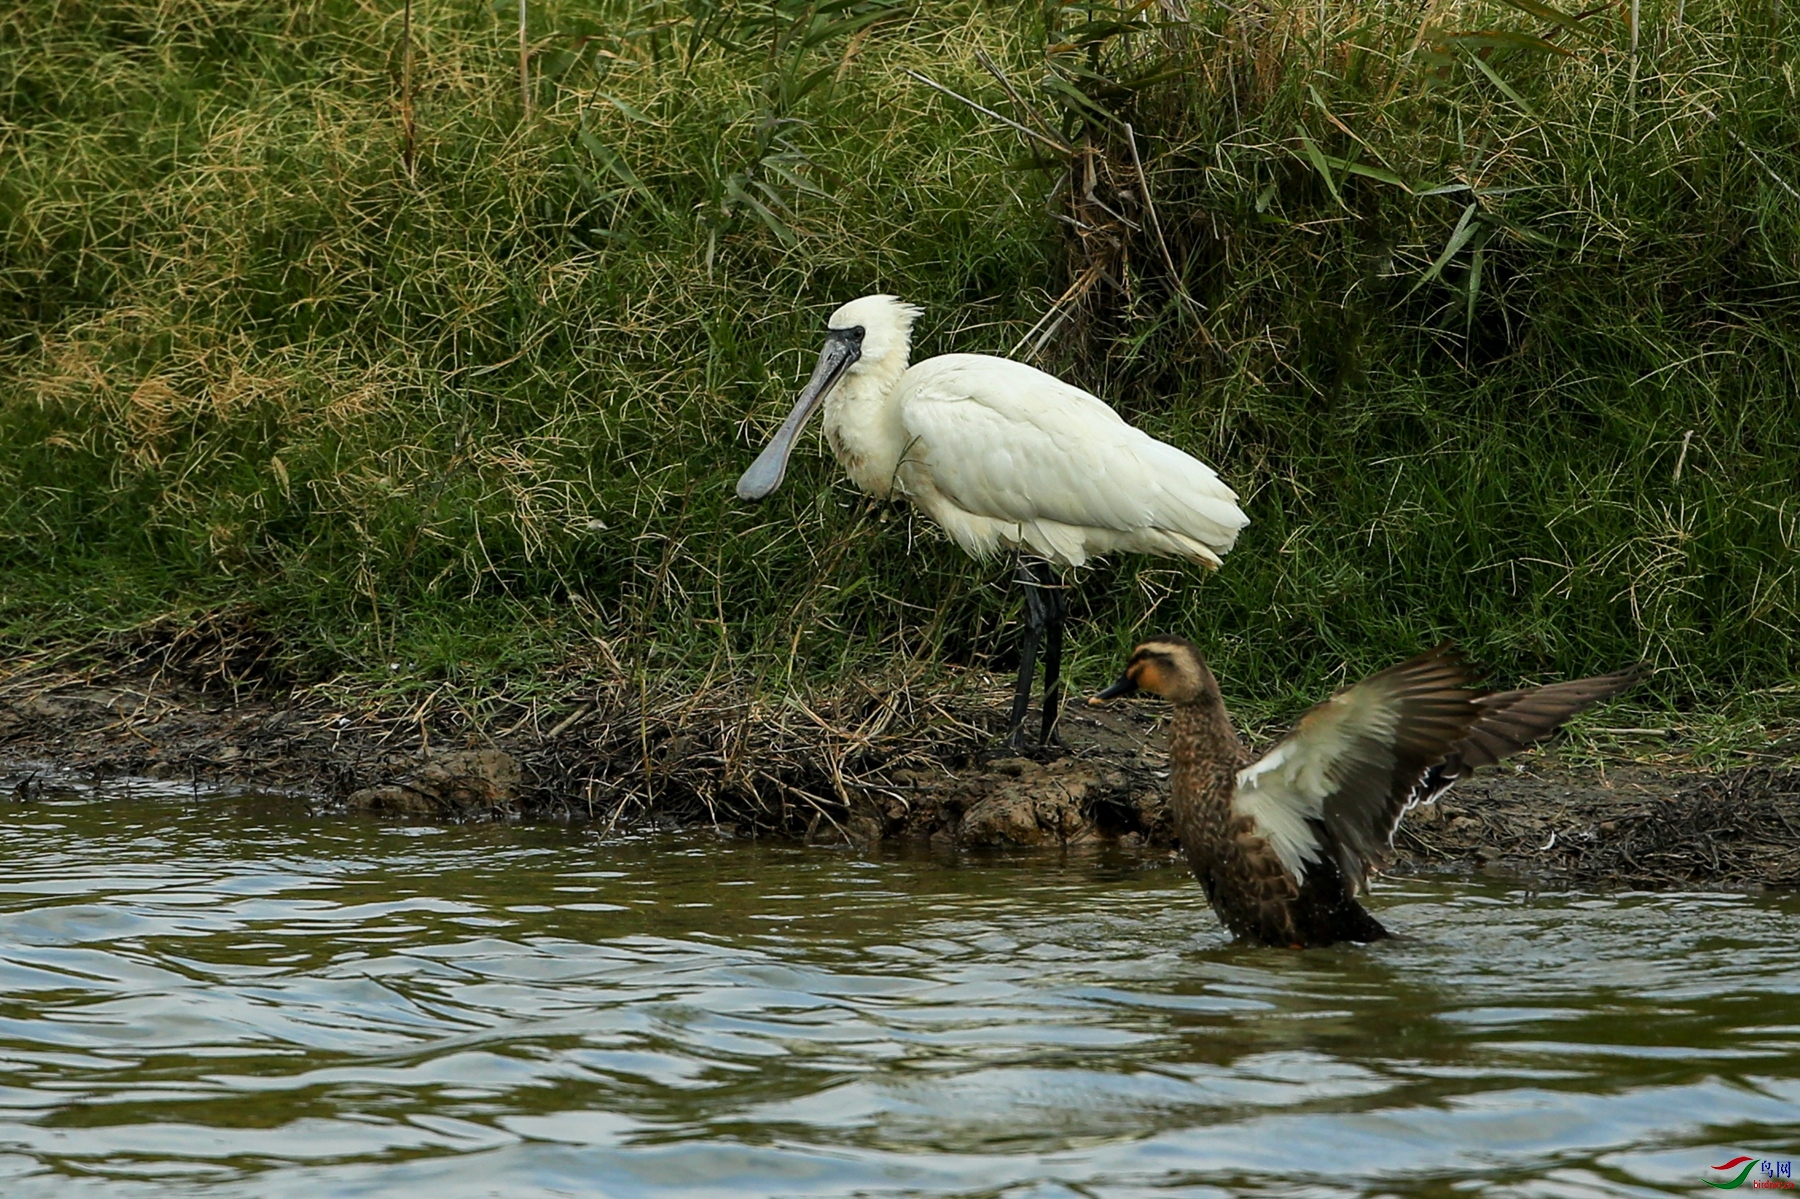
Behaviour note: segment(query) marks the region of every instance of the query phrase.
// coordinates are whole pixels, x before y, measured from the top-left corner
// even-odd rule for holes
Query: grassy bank
[[[1538,4],[1290,3],[1197,9],[1189,23],[1071,8],[532,3],[530,113],[522,112],[515,7],[414,0],[408,51],[402,3],[79,0],[17,7],[0,28],[0,631],[16,659],[97,646],[189,646],[231,671],[523,698],[592,671],[663,689],[732,682],[771,695],[901,663],[1003,667],[1017,608],[1002,565],[972,564],[909,513],[863,502],[811,439],[775,500],[745,509],[729,491],[809,367],[825,314],[846,297],[886,289],[927,306],[917,352],[1012,351],[1029,329],[1053,329],[1040,359],[1211,462],[1243,493],[1253,524],[1217,577],[1131,560],[1092,572],[1079,596],[1078,681],[1097,681],[1141,631],[1183,630],[1209,646],[1250,706],[1278,707],[1441,636],[1455,636],[1511,679],[1594,670],[1641,658],[1660,668],[1649,702],[1762,719],[1800,706],[1800,15],[1791,4],[1649,0],[1576,18]],[[1029,139],[929,87],[914,71],[1037,130]]]

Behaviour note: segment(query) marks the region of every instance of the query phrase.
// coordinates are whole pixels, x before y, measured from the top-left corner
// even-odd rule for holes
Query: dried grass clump
[[[927,771],[936,778],[988,747],[996,731],[969,695],[903,677],[883,678],[822,695],[759,696],[727,684],[694,693],[644,692],[623,683],[579,693],[580,704],[547,729],[523,725],[526,765],[534,787],[570,817],[598,821],[608,829],[649,819],[673,819],[833,840],[857,834],[847,825],[877,802],[909,806],[911,798],[890,781],[899,770]]]

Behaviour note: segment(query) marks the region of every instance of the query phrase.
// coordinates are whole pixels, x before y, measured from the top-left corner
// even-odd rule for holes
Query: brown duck
[[[1625,689],[1640,676],[1635,670],[1505,693],[1472,690],[1473,672],[1456,651],[1444,645],[1343,689],[1305,713],[1285,737],[1259,758],[1247,749],[1229,720],[1217,682],[1194,643],[1168,635],[1137,646],[1120,680],[1089,701],[1093,705],[1140,689],[1162,695],[1175,705],[1170,738],[1171,814],[1186,858],[1222,922],[1236,937],[1276,946],[1306,947],[1385,938],[1389,932],[1356,901],[1371,871],[1386,863],[1399,819],[1414,804],[1431,801],[1464,775],[1544,740],[1576,713]]]

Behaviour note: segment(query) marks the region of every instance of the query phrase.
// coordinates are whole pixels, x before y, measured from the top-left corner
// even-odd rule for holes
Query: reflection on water
[[[1461,1194],[1583,1196],[1692,1192],[1719,1161],[1800,1150],[1800,904],[1793,898],[1709,894],[1537,895],[1489,883],[1390,880],[1372,905],[1405,939],[1373,947],[1299,953],[1228,946],[1194,886],[1166,859],[1054,854],[965,860],[743,844],[692,834],[602,844],[586,832],[543,828],[425,828],[311,819],[283,800],[224,799],[136,789],[128,796],[74,790],[0,809],[0,1196],[277,1196],[826,1195]]]

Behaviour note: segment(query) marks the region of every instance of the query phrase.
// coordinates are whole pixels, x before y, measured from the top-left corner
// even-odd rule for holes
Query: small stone
[[[958,826],[957,839],[961,844],[979,846],[1032,845],[1081,839],[1090,831],[1084,809],[1087,797],[1098,781],[1097,772],[1079,763],[1065,761],[1042,766],[1021,759],[995,764],[1007,768],[989,791],[966,809]]]
[[[871,845],[881,840],[884,832],[884,821],[870,814],[860,814],[850,818],[845,825],[846,839],[854,844],[863,845]]]
[[[432,817],[440,814],[437,803],[429,796],[400,785],[391,784],[357,790],[346,799],[347,810],[383,815]]]
[[[515,760],[502,750],[486,749],[439,754],[426,761],[411,777],[400,782],[362,789],[348,797],[347,806],[352,810],[401,815],[468,817],[508,812],[518,797],[520,774]]]

